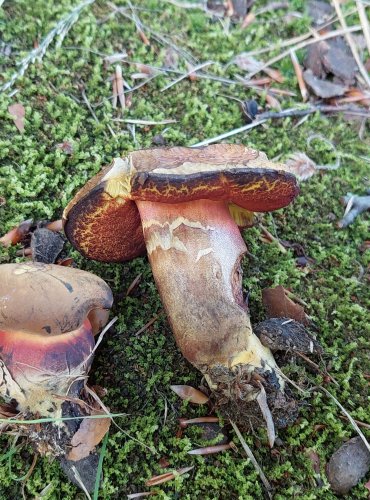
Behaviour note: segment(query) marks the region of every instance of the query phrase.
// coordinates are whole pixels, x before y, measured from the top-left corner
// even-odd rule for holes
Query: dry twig
[[[349,30],[342,12],[338,0],[332,0],[335,9],[340,23],[343,29],[344,38],[345,37],[350,48],[354,58],[358,66],[359,70],[365,81],[368,87],[370,88],[370,79],[368,73],[365,68],[363,64],[354,41]]]
[[[258,473],[267,491],[268,497],[272,500],[272,487],[266,477],[254,456],[252,451],[245,441],[238,427],[234,422],[230,420],[230,422],[235,432],[236,433],[243,448],[251,462]]]

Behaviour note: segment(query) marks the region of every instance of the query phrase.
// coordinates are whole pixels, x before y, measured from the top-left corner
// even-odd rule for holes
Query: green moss
[[[104,64],[103,56],[127,50],[131,61],[161,66],[169,49],[144,30],[151,39],[151,46],[143,45],[132,22],[119,14],[106,18],[110,11],[105,2],[97,2],[82,13],[59,49],[53,41],[41,62],[31,65],[14,87],[18,91],[12,98],[0,93],[0,195],[6,198],[6,205],[0,207],[0,235],[25,218],[57,218],[78,188],[114,157],[130,150],[151,146],[153,137],[162,132],[168,143],[190,145],[244,124],[237,103],[219,95],[226,94],[244,99],[257,97],[252,90],[236,85],[225,88],[221,83],[208,80],[183,81],[163,93],[161,89],[171,80],[162,75],[132,94],[132,106],[123,113],[112,108],[110,77],[115,69]],[[339,386],[331,384],[327,387],[357,419],[366,420],[369,414],[368,387],[364,374],[369,372],[369,323],[366,308],[369,304],[365,273],[370,257],[358,249],[367,237],[368,217],[365,213],[348,229],[339,231],[334,224],[344,211],[339,198],[348,191],[361,192],[368,183],[368,145],[359,140],[352,123],[337,117],[326,118],[316,113],[297,128],[289,117],[231,139],[266,151],[270,157],[286,158],[292,151],[305,151],[319,163],[333,163],[333,152],[321,141],[306,142],[309,136],[317,133],[332,141],[343,161],[339,170],[318,175],[301,185],[301,195],[291,207],[263,218],[264,224],[280,238],[301,244],[314,262],[304,270],[297,268],[292,251],[282,254],[275,245],[261,244],[257,228],[244,233],[252,258],[246,259],[244,285],[249,291],[253,321],[264,319],[260,290],[280,284],[289,288],[308,304],[307,309],[325,351],[324,358]],[[79,266],[103,277],[112,287],[116,298],[113,312],[120,319],[106,335],[94,362],[91,380],[108,388],[104,402],[114,411],[128,413],[111,429],[103,470],[102,499],[120,498],[126,493],[146,490],[145,480],[163,472],[158,460],[165,456],[170,463],[169,469],[195,465],[193,471],[155,489],[157,498],[208,499],[221,498],[260,499],[264,494],[259,478],[244,453],[225,452],[212,457],[192,457],[186,453],[201,443],[195,430],[187,430],[180,439],[176,437],[177,419],[207,414],[207,410],[182,403],[169,389],[170,384],[200,384],[200,375],[183,358],[176,348],[145,257],[123,265],[104,265],[86,260],[70,249]],[[279,434],[282,444],[271,453],[264,430],[245,437],[277,492],[276,498],[333,499],[327,484],[318,489],[307,450],[314,450],[320,458],[323,479],[325,462],[344,439],[354,434],[331,399],[315,392],[305,399],[298,422]],[[143,22],[172,41],[200,61],[216,61],[209,69],[216,75],[231,78],[238,72],[236,66],[222,67],[239,52],[257,49],[306,32],[310,24],[306,15],[286,25],[282,21],[283,11],[267,13],[245,30],[233,25],[226,34],[221,23],[205,16],[203,12],[176,8],[155,0],[135,3],[145,10],[137,11]],[[16,65],[76,3],[66,0],[55,2],[18,0],[4,3],[0,18],[4,41],[12,46],[11,57],[1,56],[3,82],[8,80],[16,69]],[[27,498],[36,497],[48,485],[44,498],[69,500],[83,497],[64,477],[56,463],[42,457],[24,488]],[[322,376],[311,373],[300,360],[285,367],[286,374],[306,388],[323,383]],[[0,461],[0,498],[19,498],[21,485],[9,476],[7,463]],[[169,126],[136,127],[135,137],[124,124],[113,118],[157,120],[168,118],[179,120]],[[25,134],[18,133],[7,110],[16,101],[26,107]],[[23,475],[31,463],[32,451],[25,449],[13,458],[13,474]],[[282,86],[298,92],[290,61],[288,57],[277,65],[287,79]],[[0,262],[16,261],[16,249],[0,249]],[[124,292],[139,273],[143,274],[137,290],[127,298]],[[124,76],[131,85],[137,84],[129,76],[138,69],[123,63]],[[96,115],[97,122],[84,104],[81,92],[83,86]],[[68,156],[56,146],[66,140],[72,144],[74,153]],[[351,498],[368,498],[361,484],[351,492]],[[157,313],[159,319],[142,333],[135,334]],[[294,0],[293,8],[303,12],[304,1]],[[187,70],[184,59],[179,57],[180,69]],[[2,437],[5,453],[11,442]],[[295,105],[294,99],[283,102],[286,107]]]

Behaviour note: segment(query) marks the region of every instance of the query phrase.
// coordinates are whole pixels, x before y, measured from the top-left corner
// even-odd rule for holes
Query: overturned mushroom
[[[295,413],[296,405],[284,391],[284,384],[270,350],[263,346],[252,330],[248,311],[243,299],[241,261],[247,249],[231,213],[248,211],[265,212],[287,206],[299,192],[296,180],[285,165],[270,162],[264,153],[238,145],[220,144],[198,149],[180,147],[152,149],[133,152],[125,158],[116,159],[81,190],[70,203],[64,213],[66,236],[88,258],[111,262],[124,261],[143,254],[146,248],[156,282],[178,345],[185,357],[205,375],[220,404],[228,415],[235,419],[259,423],[264,412],[256,411],[262,382],[266,390],[268,403],[278,426],[286,425]]]
[[[93,358],[94,342],[94,333],[98,332],[108,319],[108,310],[112,304],[112,293],[107,284],[101,279],[87,272],[66,267],[36,263],[6,264],[0,266],[0,396],[13,405],[14,409],[26,416],[58,418],[68,416],[83,416],[90,412],[74,403],[81,396]],[[43,453],[50,452],[56,455],[64,455],[70,446],[70,429],[82,422],[78,419],[73,426],[59,422],[33,439],[39,451]]]

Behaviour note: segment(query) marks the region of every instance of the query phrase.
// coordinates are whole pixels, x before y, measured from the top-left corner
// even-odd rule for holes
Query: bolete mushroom
[[[64,211],[65,233],[74,246],[84,255],[95,260],[114,262],[129,260],[147,251],[156,283],[178,345],[185,357],[202,372],[229,416],[257,423],[267,411],[258,412],[256,401],[263,385],[276,425],[286,425],[295,407],[284,391],[284,384],[270,350],[263,346],[252,330],[248,310],[243,297],[241,261],[247,249],[237,225],[231,216],[229,205],[233,204],[232,212],[240,213],[244,211],[265,212],[281,208],[289,204],[299,192],[295,177],[284,164],[277,164],[268,160],[265,154],[241,145],[219,144],[197,149],[179,147],[142,150],[117,159],[91,180],[76,195]]]
[[[22,263],[0,265],[0,395],[7,401],[12,403],[16,410],[25,414],[56,418],[63,416],[66,399],[79,397],[92,362],[94,346],[94,335],[108,320],[108,310],[112,304],[112,293],[107,284],[100,278],[90,273],[72,268],[40,263]]]

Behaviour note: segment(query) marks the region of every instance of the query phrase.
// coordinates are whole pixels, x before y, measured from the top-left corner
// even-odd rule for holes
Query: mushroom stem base
[[[216,409],[227,418],[236,422],[241,429],[249,430],[253,428],[266,425],[266,421],[256,397],[260,396],[262,386],[266,395],[266,402],[276,428],[284,428],[294,422],[298,413],[298,402],[292,397],[288,387],[282,388],[280,379],[274,370],[267,371],[246,365],[238,365],[230,369],[221,365],[216,365],[203,372],[211,390]]]

